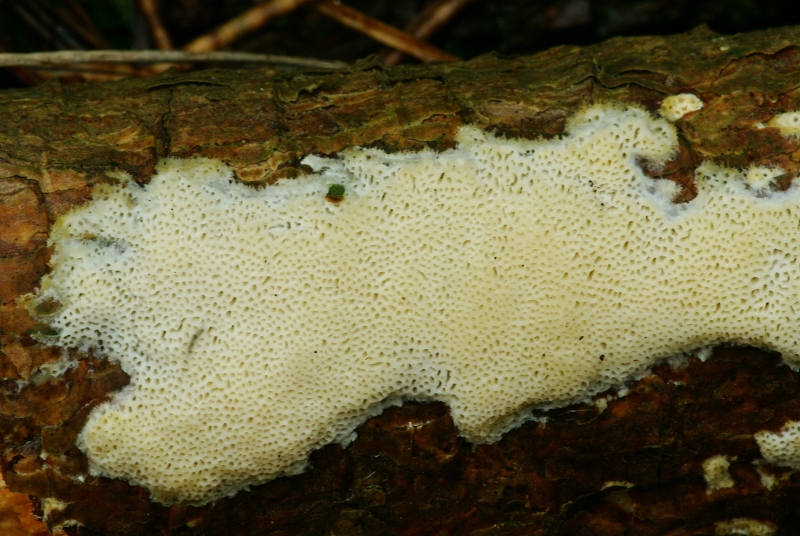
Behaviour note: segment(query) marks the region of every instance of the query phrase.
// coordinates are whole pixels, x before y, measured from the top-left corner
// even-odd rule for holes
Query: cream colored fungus
[[[78,440],[96,474],[125,479],[148,488],[156,501],[201,504],[282,475],[304,470],[309,452],[331,442],[348,442],[358,424],[388,405],[412,398],[447,401],[459,432],[472,442],[491,442],[529,417],[530,408],[565,404],[627,379],[660,358],[723,341],[775,349],[795,363],[800,357],[797,339],[800,247],[798,189],[775,193],[767,187],[775,170],[755,167],[743,173],[705,165],[698,170],[698,197],[686,204],[672,204],[677,186],[642,174],[641,161],[657,166],[672,157],[678,146],[674,127],[640,109],[594,106],[573,117],[564,136],[548,140],[505,140],[465,126],[454,151],[398,154],[355,148],[335,159],[308,157],[315,174],[256,190],[238,183],[224,164],[210,160],[165,160],[149,185],[96,186],[92,202],[61,217],[53,233],[53,272],[44,279],[38,299],[54,298],[63,305],[48,320],[59,332],[58,345],[93,348],[120,362],[132,383],[92,413]],[[332,185],[344,186],[344,200],[334,204],[325,197]]]

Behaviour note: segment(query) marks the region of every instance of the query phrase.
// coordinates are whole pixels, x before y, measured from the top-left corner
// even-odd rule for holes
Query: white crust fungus
[[[236,182],[227,166],[212,160],[166,160],[145,188],[132,183],[94,188],[94,201],[61,217],[52,234],[52,273],[44,279],[38,299],[57,300],[62,306],[48,318],[62,346],[92,348],[119,362],[132,379],[129,386],[93,411],[77,442],[89,457],[92,473],[126,480],[147,487],[161,503],[202,504],[275,477],[304,470],[309,452],[333,441],[347,442],[364,419],[406,399],[447,401],[459,432],[471,442],[491,442],[530,417],[530,408],[565,405],[628,379],[658,359],[725,341],[775,349],[798,362],[800,210],[796,188],[759,197],[741,172],[706,165],[698,173],[699,195],[689,203],[674,205],[671,184],[645,176],[638,162],[663,165],[678,149],[675,128],[641,109],[597,105],[574,115],[562,137],[548,140],[505,140],[469,127],[461,129],[454,151],[396,154],[354,147],[336,159],[309,157],[305,160],[317,173],[256,190]],[[325,197],[334,185],[345,192],[339,203]]]
[[[660,114],[668,120],[674,122],[680,120],[687,114],[702,109],[704,105],[703,101],[695,95],[690,93],[683,93],[666,97],[662,102],[660,109]]]
[[[730,463],[728,459],[725,455],[716,455],[707,459],[703,462],[704,478],[707,485],[706,493],[710,494],[718,490],[733,487],[735,483],[729,472]]]
[[[762,467],[757,467],[757,472],[759,473],[760,481],[763,487],[768,490],[772,490],[776,485],[778,480],[775,476],[764,471]]]
[[[758,196],[767,197],[772,195],[770,185],[774,184],[775,180],[782,176],[785,172],[780,168],[775,168],[763,166],[754,166],[747,168],[744,172],[745,181],[748,188]]]
[[[766,523],[752,518],[732,518],[734,519],[716,522],[714,536],[772,536],[776,531],[776,527],[770,523]]]
[[[781,134],[786,137],[800,138],[800,111],[791,111],[777,114],[767,123],[767,126],[778,128]]]
[[[64,528],[78,525],[77,521],[68,519],[58,523],[52,523],[54,516],[64,517],[60,515],[69,507],[68,503],[63,502],[51,497],[46,497],[41,499],[40,505],[42,512],[42,520],[49,528],[51,534],[64,534]]]
[[[774,465],[789,467],[795,469],[800,469],[800,421],[787,421],[778,433],[766,431],[760,431],[754,435],[762,456],[766,461]]]

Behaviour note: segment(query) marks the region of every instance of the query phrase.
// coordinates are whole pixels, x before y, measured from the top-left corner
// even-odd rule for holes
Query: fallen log
[[[232,533],[317,534],[607,534],[788,533],[797,521],[798,485],[793,470],[767,462],[756,438],[760,432],[778,432],[790,421],[800,420],[797,374],[776,354],[746,347],[720,346],[711,355],[659,363],[643,376],[579,403],[535,413],[535,417],[493,444],[474,446],[459,436],[445,403],[409,403],[367,420],[350,446],[329,445],[311,455],[311,469],[299,475],[282,477],[204,506],[166,506],[151,500],[149,490],[120,480],[90,475],[87,458],[75,443],[91,411],[131,381],[117,362],[74,348],[67,351],[43,343],[50,328],[17,301],[38,287],[52,252],[46,241],[56,219],[91,199],[94,185],[118,183],[123,172],[146,185],[163,157],[222,159],[242,182],[263,188],[308,172],[301,159],[310,154],[334,156],[353,146],[368,146],[388,152],[453,149],[459,127],[468,125],[509,138],[559,139],[576,111],[598,102],[640,106],[657,116],[667,96],[693,94],[703,106],[675,118],[679,147],[674,159],[648,173],[679,185],[679,203],[696,197],[695,171],[704,161],[732,169],[781,168],[775,189],[787,190],[797,172],[798,140],[774,119],[800,108],[797,27],[725,37],[700,29],[682,36],[619,38],[586,48],[561,47],[527,58],[485,56],[465,63],[387,68],[369,59],[343,71],[206,71],[95,85],[63,86],[53,83],[31,90],[10,90],[0,95],[0,234],[0,429],[3,439],[2,471],[10,491],[29,494],[47,526],[74,534]]]

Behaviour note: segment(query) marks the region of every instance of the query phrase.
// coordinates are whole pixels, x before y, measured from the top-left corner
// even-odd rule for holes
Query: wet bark
[[[78,364],[59,376],[48,371],[63,355],[36,340],[46,330],[14,303],[19,296],[31,292],[48,268],[47,233],[58,216],[90,198],[92,185],[117,179],[120,169],[145,184],[160,157],[208,156],[228,161],[242,181],[262,185],[301,173],[300,158],[309,153],[332,155],[352,145],[376,146],[389,151],[452,148],[457,127],[467,123],[509,136],[534,138],[560,135],[568,117],[583,105],[604,101],[639,104],[654,112],[666,95],[692,91],[704,101],[705,108],[678,121],[681,153],[658,174],[681,183],[687,200],[694,196],[693,169],[705,159],[727,166],[780,165],[790,179],[799,171],[800,143],[762,125],[779,112],[800,109],[800,28],[785,28],[724,38],[703,29],[673,37],[618,38],[587,48],[564,46],[527,58],[484,56],[465,63],[388,69],[366,59],[345,72],[205,71],[99,85],[58,86],[0,92],[0,425],[3,473],[11,491],[27,493],[50,526],[66,525],[71,534],[610,534],[722,534],[744,517],[787,534],[800,522],[800,475],[762,463],[754,432],[779,429],[788,420],[800,420],[800,377],[775,355],[750,348],[719,348],[705,363],[693,357],[684,369],[662,364],[628,387],[628,396],[607,396],[607,405],[588,403],[548,412],[546,425],[527,423],[495,444],[474,447],[457,436],[445,405],[411,403],[369,420],[349,447],[328,446],[312,456],[313,469],[303,475],[279,479],[202,508],[165,507],[151,502],[146,491],[123,482],[87,476],[87,460],[73,444],[91,409],[129,382],[116,363],[70,350]],[[701,462],[717,454],[728,456],[734,486],[708,493]]]

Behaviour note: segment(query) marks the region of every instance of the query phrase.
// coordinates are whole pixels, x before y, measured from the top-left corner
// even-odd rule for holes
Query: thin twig
[[[138,4],[141,12],[149,28],[151,35],[156,46],[160,50],[173,50],[174,48],[170,37],[161,20],[155,0],[138,0]]]
[[[443,26],[448,22],[463,8],[472,0],[436,0],[430,4],[417,15],[404,30],[420,40],[426,41]],[[401,62],[404,54],[395,50],[384,55],[383,60],[386,65],[396,65]]]
[[[195,63],[224,62],[278,64],[327,69],[338,69],[347,65],[342,62],[278,55],[220,51],[200,52],[174,51],[155,51],[104,50],[100,51],[69,51],[18,53],[0,53],[0,67],[18,66],[44,68],[75,64],[100,63],[138,63],[142,64],[161,63]]]
[[[143,76],[147,74],[145,70],[125,63],[93,63],[92,53],[84,51],[81,43],[73,37],[70,31],[76,32],[89,42],[95,44],[103,42],[102,38],[96,39],[89,28],[94,27],[91,21],[79,5],[74,6],[77,10],[71,11],[61,4],[41,3],[37,0],[28,4],[29,11],[17,5],[18,12],[43,37],[59,48],[68,48],[73,50],[44,53],[25,54],[7,53],[0,46],[0,57],[9,59],[0,64],[29,86],[39,85],[52,78],[58,78],[68,83],[83,81],[101,81],[116,80],[128,76]],[[86,59],[77,65],[72,65],[62,62],[55,64],[49,61],[41,63],[36,60],[37,56],[41,59],[43,55],[55,60],[77,58]],[[35,69],[25,69],[26,65]]]
[[[188,51],[201,52],[221,49],[242,37],[265,25],[269,21],[292,11],[311,0],[267,0],[243,13],[208,33],[196,39],[182,48]]]
[[[354,9],[332,0],[326,0],[315,5],[318,10],[322,13],[355,30],[365,34],[384,44],[413,56],[425,62],[437,61],[442,62],[458,61],[459,58],[419,40],[405,32],[368,16]]]

